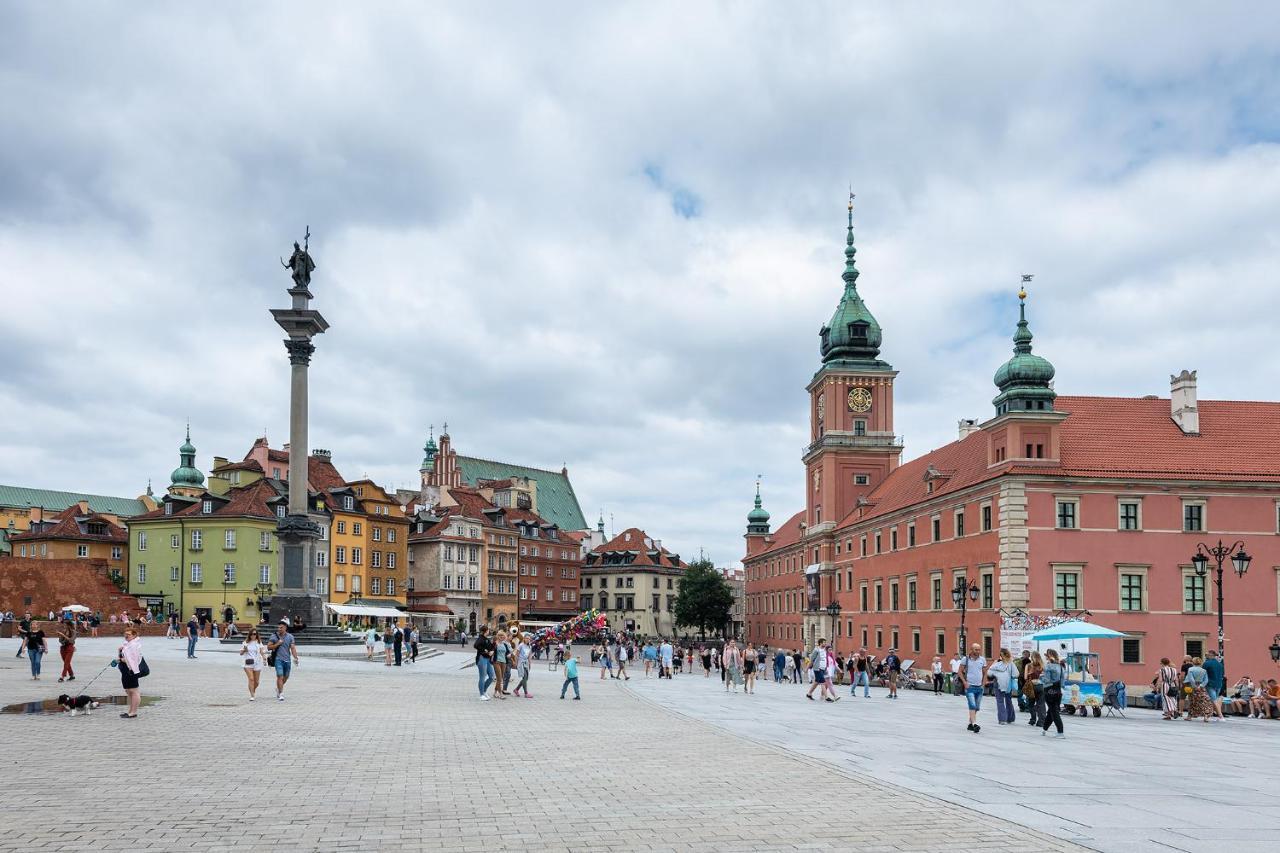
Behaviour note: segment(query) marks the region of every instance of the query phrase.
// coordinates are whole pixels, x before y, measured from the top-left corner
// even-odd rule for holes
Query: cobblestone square
[[[249,704],[237,657],[203,641],[196,661],[185,660],[181,643],[148,638],[145,650],[154,675],[144,681],[144,695],[165,697],[133,720],[122,720],[106,705],[92,716],[0,714],[6,785],[0,800],[0,850],[423,850],[571,850],[724,851],[810,849],[908,850],[999,849],[1071,850],[1077,847],[995,818],[946,820],[954,805],[700,722],[655,704],[656,684],[603,682],[584,665],[581,702],[556,699],[562,678],[542,664],[532,676],[534,699],[478,702],[469,656],[457,651],[399,670],[361,661],[304,656],[281,702],[273,701],[266,672],[259,700]],[[53,698],[66,688],[48,675],[38,683],[30,681],[26,660],[0,657],[0,689],[6,703]],[[113,642],[82,639],[76,660],[80,686],[112,656]],[[666,688],[694,699],[707,693],[701,679],[687,676]],[[93,695],[120,693],[113,670],[92,686]]]

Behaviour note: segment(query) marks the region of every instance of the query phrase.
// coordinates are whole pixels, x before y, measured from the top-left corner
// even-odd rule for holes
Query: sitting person
[[[1251,699],[1255,692],[1255,685],[1246,674],[1237,682],[1230,700],[1226,703],[1228,712],[1234,714],[1247,715]]]
[[[1276,709],[1280,701],[1280,686],[1275,679],[1265,681],[1265,689],[1263,689],[1264,683],[1260,681],[1257,691],[1251,699],[1249,704],[1250,716],[1260,718],[1265,717],[1280,716],[1280,710]]]

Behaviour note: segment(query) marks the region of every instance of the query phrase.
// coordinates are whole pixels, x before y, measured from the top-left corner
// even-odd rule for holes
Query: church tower
[[[757,478],[754,506],[747,516],[746,546],[747,556],[751,556],[767,547],[770,533],[770,514],[763,508],[760,487],[760,480]]]
[[[180,464],[171,474],[171,483],[168,490],[170,494],[186,497],[197,498],[204,493],[205,489],[204,485],[205,481],[204,475],[195,467],[196,448],[192,445],[190,437],[190,429],[188,424],[184,444],[179,448]]]
[[[893,382],[897,372],[879,357],[883,331],[858,293],[852,220],[853,194],[849,199],[843,294],[829,323],[820,328],[822,364],[807,387],[810,394],[811,442],[802,459],[806,467],[806,521],[810,533],[838,523],[899,464],[902,448],[893,428]]]

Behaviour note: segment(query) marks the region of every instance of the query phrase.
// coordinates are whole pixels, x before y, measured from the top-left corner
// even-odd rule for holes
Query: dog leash
[[[88,688],[109,668],[111,668],[117,664],[117,660],[112,660],[96,675],[79,690],[87,695]]]

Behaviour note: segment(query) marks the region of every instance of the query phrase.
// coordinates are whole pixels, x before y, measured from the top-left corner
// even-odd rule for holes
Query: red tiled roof
[[[749,558],[752,562],[762,556],[792,546],[801,540],[801,524],[805,511],[801,510],[791,517],[776,531],[769,536],[773,540],[765,550],[761,551]]]
[[[987,433],[978,431],[897,467],[868,497],[873,505],[851,511],[838,525],[839,529],[1008,474],[1056,477],[1093,477],[1168,480],[1220,480],[1236,482],[1280,482],[1280,403],[1245,401],[1199,401],[1200,434],[1185,435],[1172,419],[1170,399],[1081,396],[1059,396],[1054,404],[1057,410],[1068,414],[1061,426],[1061,457],[1059,465],[1014,466],[992,469],[987,468]],[[950,476],[934,481],[934,491],[929,494],[924,475],[930,465]]]
[[[230,462],[214,468],[213,472],[217,473],[227,471],[246,470],[260,473],[264,473],[261,465],[255,460],[250,459],[239,462]]]
[[[9,541],[48,540],[72,540],[117,543],[127,542],[127,531],[107,517],[96,513],[81,514],[80,504],[74,504],[53,517],[53,523],[41,530],[10,534]],[[102,534],[87,533],[87,523],[103,523],[107,531]],[[86,525],[82,530],[81,523]]]
[[[270,501],[280,497],[268,480],[262,479],[246,486],[230,489],[222,498],[208,494],[186,506],[175,503],[172,515],[166,516],[163,506],[156,510],[131,519],[132,522],[171,517],[198,516],[211,517],[246,517],[275,518],[276,514]],[[201,511],[204,498],[213,500],[213,512],[206,516]]]
[[[1275,482],[1280,479],[1280,403],[1249,401],[1202,401],[1198,403],[1200,435],[1185,435],[1171,418],[1169,398],[1058,397],[1054,408],[1071,413],[1063,424],[1061,474],[1069,476],[1121,476],[1183,479]]]
[[[591,554],[602,555],[611,552],[635,552],[635,559],[625,566],[630,567],[686,567],[685,563],[665,548],[659,548],[656,541],[641,529],[632,527],[625,530],[604,544],[592,550]],[[595,563],[588,564],[588,568],[614,564]],[[650,553],[659,553],[658,559],[654,560]]]

